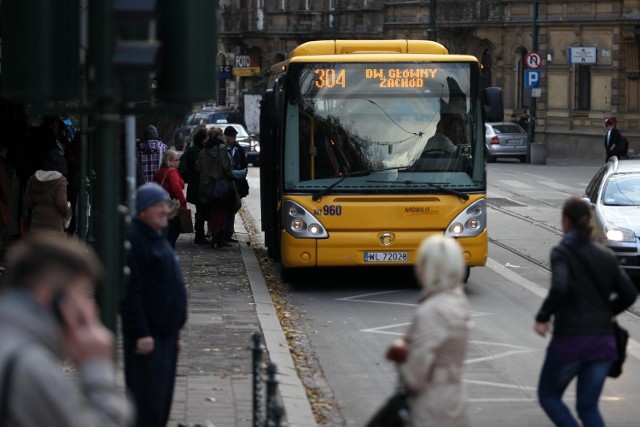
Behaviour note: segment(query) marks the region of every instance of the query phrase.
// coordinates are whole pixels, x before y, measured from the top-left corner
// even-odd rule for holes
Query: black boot
[[[217,235],[214,239],[215,243],[215,247],[220,248],[226,247],[230,247],[232,245],[231,244],[225,241],[223,233],[219,235]]]
[[[196,235],[194,239],[194,244],[199,244],[206,245],[211,243],[211,240],[209,239],[203,234],[204,235]]]

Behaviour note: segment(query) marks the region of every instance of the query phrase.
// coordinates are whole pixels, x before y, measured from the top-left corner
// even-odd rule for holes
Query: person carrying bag
[[[470,307],[461,286],[465,271],[465,264],[460,245],[454,239],[434,234],[423,241],[418,251],[415,271],[422,288],[419,305],[404,338],[395,342],[387,353],[387,358],[397,363],[400,376],[400,385],[396,392],[370,421],[368,426],[383,426],[386,419],[389,426],[405,426],[468,427],[467,402],[462,376],[469,335]]]
[[[551,329],[551,321],[553,317],[553,336],[549,344],[540,375],[538,387],[538,399],[541,406],[551,420],[558,426],[578,426],[578,423],[562,400],[562,396],[572,380],[577,376],[576,407],[583,425],[604,426],[604,421],[598,409],[598,401],[607,376],[612,374],[612,365],[620,360],[614,332],[613,317],[622,312],[634,302],[637,296],[637,291],[625,272],[621,269],[614,254],[591,237],[591,208],[588,203],[577,197],[572,197],[565,202],[562,212],[562,227],[565,233],[561,243],[553,248],[551,254],[551,285],[549,292],[536,316],[534,328],[535,332],[544,337]]]

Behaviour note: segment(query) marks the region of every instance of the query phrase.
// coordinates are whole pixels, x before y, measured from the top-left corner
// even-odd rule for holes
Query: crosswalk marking
[[[553,188],[557,190],[569,191],[573,192],[575,190],[571,187],[566,185],[551,181],[545,181],[538,181],[538,183],[542,184],[549,187]]]
[[[517,180],[500,180],[499,182],[503,183],[511,187],[513,187],[523,189],[533,189],[534,187],[530,185]]]

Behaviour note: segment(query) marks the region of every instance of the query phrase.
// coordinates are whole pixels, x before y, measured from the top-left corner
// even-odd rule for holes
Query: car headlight
[[[622,242],[635,242],[636,236],[633,231],[618,227],[612,224],[607,224],[606,229],[606,235],[607,239],[611,241]]]
[[[478,235],[486,229],[486,203],[485,199],[480,199],[473,203],[452,221],[445,232],[445,236],[452,237],[473,237]]]
[[[260,146],[258,142],[256,141],[251,141],[250,147],[251,151],[260,152]]]
[[[290,200],[285,200],[283,205],[282,216],[282,223],[284,230],[297,238],[305,238],[309,239],[328,238],[328,234],[322,223],[309,212],[297,203]]]

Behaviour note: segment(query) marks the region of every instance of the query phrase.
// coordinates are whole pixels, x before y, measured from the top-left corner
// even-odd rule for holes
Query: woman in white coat
[[[467,299],[462,288],[465,266],[460,245],[454,240],[437,234],[426,239],[419,248],[416,266],[416,275],[423,289],[420,295],[420,303],[402,343],[395,344],[396,355],[399,346],[406,349],[404,361],[399,365],[401,377],[408,392],[408,402],[413,426],[464,427],[469,425],[466,407],[466,395],[462,381],[469,328],[470,311]]]

